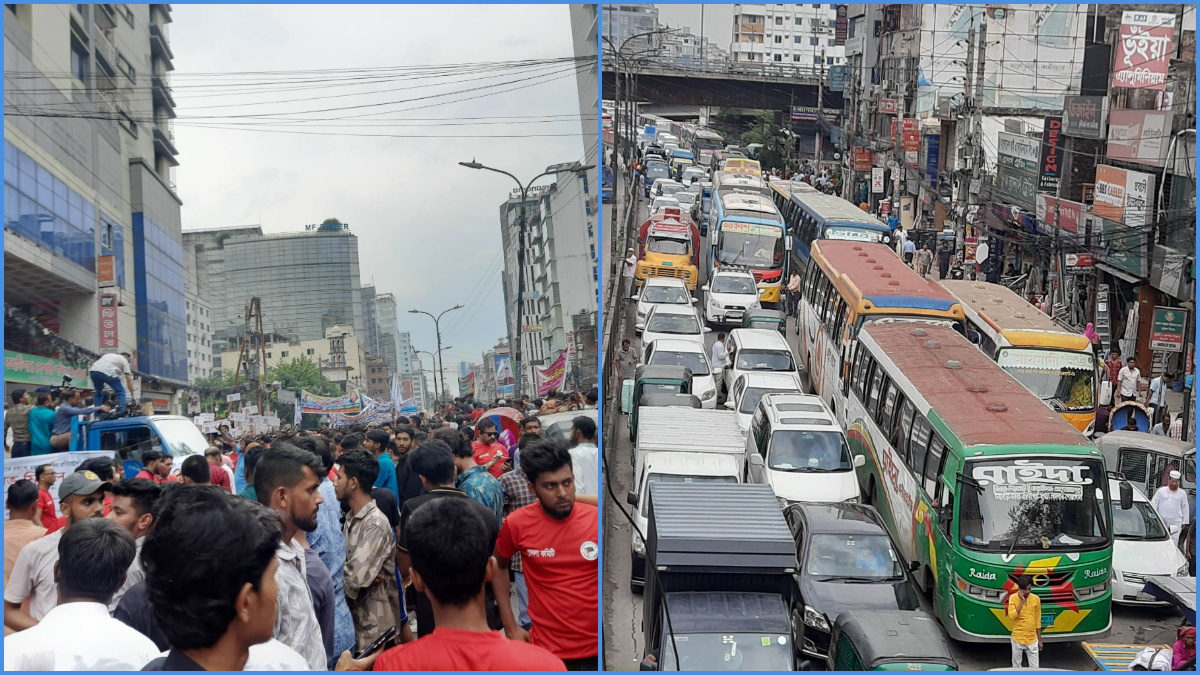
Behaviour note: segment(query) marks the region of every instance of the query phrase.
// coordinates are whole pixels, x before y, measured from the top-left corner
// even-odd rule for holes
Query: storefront
[[[84,389],[90,389],[91,385],[86,368],[73,367],[58,359],[19,352],[5,349],[5,402],[11,402],[9,395],[19,388],[31,393],[41,387],[61,387],[64,383],[64,376],[69,386]]]

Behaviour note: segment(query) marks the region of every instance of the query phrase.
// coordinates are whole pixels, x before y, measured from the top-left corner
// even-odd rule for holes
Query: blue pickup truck
[[[602,170],[602,182],[601,189],[602,203],[612,203],[614,199],[614,178],[610,167],[605,166]]]
[[[142,468],[141,459],[144,452],[152,449],[168,453],[175,458],[175,471],[181,465],[182,459],[192,454],[203,454],[209,444],[191,419],[181,416],[165,415],[127,417],[109,420],[89,421],[75,420],[72,424],[70,446],[70,452],[93,451],[112,451],[123,461],[126,477],[132,477]]]

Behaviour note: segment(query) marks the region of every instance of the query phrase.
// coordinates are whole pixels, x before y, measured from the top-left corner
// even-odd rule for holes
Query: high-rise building
[[[171,120],[176,116],[168,72],[175,68],[166,28],[171,21],[171,5],[5,5],[5,199],[5,302],[23,317],[92,353],[132,348],[137,372],[155,377],[155,390],[144,380],[142,399],[171,402],[162,410],[180,411],[176,392],[188,379],[182,251],[180,244],[180,201],[175,193],[173,170],[177,163]],[[5,327],[5,350],[45,365],[65,365],[86,371],[89,363],[62,363],[63,352],[28,322]],[[46,384],[22,369],[6,368],[6,381],[15,385]]]
[[[836,44],[837,4],[734,4],[732,30],[731,57],[734,63],[775,64],[818,70],[845,63],[844,47]]]
[[[411,369],[409,356],[411,349],[402,349],[399,335],[397,305],[394,294],[388,293],[382,293],[375,296],[376,327],[378,332],[379,354],[384,357],[391,372],[405,374],[411,370],[404,370],[402,366]]]
[[[662,34],[640,37],[634,37],[642,34],[652,32],[659,29],[659,11],[656,6],[648,4],[605,4],[603,10],[605,14],[604,21],[605,50],[625,48],[629,52],[645,51],[656,48],[662,44]]]
[[[307,227],[304,231],[264,235],[260,227],[239,227],[187,231],[183,238],[189,247],[200,247],[211,272],[211,285],[214,298],[214,339],[224,348],[244,330],[245,309],[253,296],[261,299],[264,331],[282,334],[296,341],[323,339],[327,328],[336,325],[352,325],[356,335],[367,334],[362,309],[357,238],[345,224],[333,221]]]
[[[576,71],[576,79],[580,109],[580,117],[585,145],[584,165],[597,165],[598,152],[597,119],[599,109],[598,88],[599,64],[598,57],[599,51],[598,12],[596,4],[570,4],[569,8],[571,19],[574,55],[579,59],[596,58],[589,66]],[[595,184],[599,169],[594,168],[588,171],[589,181]]]
[[[362,314],[365,326],[363,337],[363,346],[368,355],[375,356],[380,354],[379,345],[378,322],[375,310],[375,287],[372,283],[362,287],[361,292]]]
[[[193,385],[196,380],[209,377],[213,374],[212,317],[212,308],[207,279],[207,265],[196,253],[194,249],[184,248],[184,286],[186,329],[188,357],[188,382]]]

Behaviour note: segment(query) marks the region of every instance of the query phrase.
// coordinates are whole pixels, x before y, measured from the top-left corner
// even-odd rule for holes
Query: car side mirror
[[[762,456],[758,454],[752,454],[749,458],[749,463],[753,466],[760,467],[764,466],[764,460]]]
[[[919,571],[921,567],[921,563],[917,560],[909,561],[909,567],[910,571],[915,572]]]
[[[733,409],[734,407],[734,402],[731,400],[727,400],[723,403],[723,407],[727,409]]]
[[[639,500],[639,495],[633,491],[629,491],[627,494],[627,502],[630,506],[637,507]]]
[[[645,324],[643,323],[641,324],[635,324],[635,331],[639,334],[643,332],[645,328]]]
[[[635,302],[640,300],[640,292],[633,295],[632,295],[630,299]]]
[[[693,304],[697,303],[698,301],[698,299],[693,297],[694,298],[690,298],[690,302]]]
[[[853,464],[856,468],[860,468],[864,466],[866,462],[865,455],[862,454],[854,455]]]
[[[1119,484],[1120,500],[1120,506],[1121,510],[1129,510],[1133,508],[1133,486],[1127,481],[1123,481]]]
[[[701,286],[700,290],[703,291],[709,291],[710,286],[706,284],[702,286]]]
[[[706,326],[704,327],[703,328],[703,333],[707,334],[712,332],[712,328],[707,326]]]

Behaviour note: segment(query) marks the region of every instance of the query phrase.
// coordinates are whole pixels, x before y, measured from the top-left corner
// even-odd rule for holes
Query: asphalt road
[[[607,670],[637,670],[643,654],[642,623],[642,596],[630,591],[630,525],[622,510],[631,508],[625,503],[625,495],[632,488],[633,472],[630,460],[631,449],[626,416],[622,414],[617,423],[616,438],[610,455],[605,455],[605,469],[617,500],[605,493],[605,522],[603,602],[604,606],[604,661]],[[1182,622],[1182,613],[1173,607],[1113,607],[1113,632],[1103,642],[1133,644],[1173,644],[1175,632]],[[962,670],[982,670],[1010,666],[1010,648],[1008,644],[979,644],[950,641],[951,649]],[[1042,653],[1041,667],[1074,670],[1095,670],[1094,663],[1079,643],[1048,643]],[[641,353],[641,345],[633,329],[634,304],[626,303],[626,336]],[[793,324],[788,326],[787,337],[794,353],[798,353],[799,345]],[[639,224],[647,217],[644,199],[635,222]],[[923,610],[931,611],[930,598],[921,595]],[[705,337],[710,349],[716,336],[716,330]],[[620,387],[607,387],[607,395],[619,395]],[[702,270],[701,285],[705,281]]]

